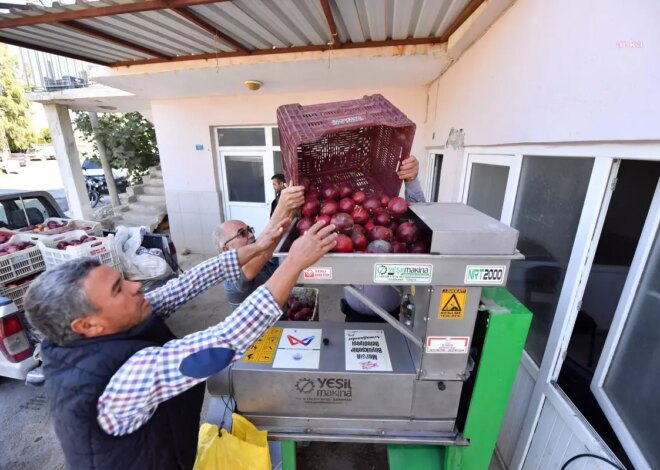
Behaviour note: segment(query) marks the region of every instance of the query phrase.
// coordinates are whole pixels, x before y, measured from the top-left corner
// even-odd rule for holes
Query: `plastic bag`
[[[119,226],[116,231],[115,238],[115,244],[121,261],[124,274],[127,279],[136,280],[156,279],[171,274],[172,270],[165,260],[165,259],[151,252],[151,250],[142,249],[141,245],[143,236],[146,232],[145,227],[131,227]]]
[[[230,433],[225,429],[221,429],[221,435],[218,434],[218,426],[207,423],[202,424],[200,428],[198,446],[198,453],[193,470],[271,470],[272,468],[267,438],[267,431],[260,431],[245,418],[233,412],[232,417],[232,432]]]

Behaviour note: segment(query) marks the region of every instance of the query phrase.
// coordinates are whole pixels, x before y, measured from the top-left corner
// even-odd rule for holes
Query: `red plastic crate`
[[[298,183],[302,176],[308,177],[313,185],[319,186],[324,183],[349,183],[353,189],[368,192],[382,192],[392,197],[399,194],[402,182],[396,173],[399,162],[409,157],[416,126],[401,111],[381,95],[377,94],[354,100],[305,106],[294,104],[280,106],[277,111],[277,118],[284,171],[287,181]]]

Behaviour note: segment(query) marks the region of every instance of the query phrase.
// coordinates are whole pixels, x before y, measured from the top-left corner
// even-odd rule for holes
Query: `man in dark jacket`
[[[272,176],[271,179],[272,185],[275,192],[275,198],[271,204],[271,209],[270,216],[272,216],[278,204],[280,196],[286,185],[285,175],[279,173]]]
[[[159,289],[143,294],[140,283],[125,280],[117,270],[89,258],[72,260],[45,272],[33,282],[24,300],[28,320],[45,338],[42,343],[46,392],[56,432],[70,469],[191,469],[195,460],[199,422],[206,378],[238,359],[282,314],[281,309],[302,270],[315,262],[335,245],[334,225],[319,223],[292,244],[289,256],[265,284],[258,288],[226,321],[177,340],[163,321],[184,304],[208,288],[226,279],[237,279],[243,265],[273,248],[290,222],[286,219],[258,238],[256,242],[207,260]]]

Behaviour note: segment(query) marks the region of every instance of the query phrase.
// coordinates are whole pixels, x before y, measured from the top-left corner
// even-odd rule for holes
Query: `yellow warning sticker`
[[[271,327],[247,350],[243,358],[243,362],[271,363],[273,360],[282,334],[283,328],[279,327]]]
[[[443,288],[441,294],[440,307],[438,313],[438,319],[462,319],[464,315],[464,311],[467,294],[467,288]]]

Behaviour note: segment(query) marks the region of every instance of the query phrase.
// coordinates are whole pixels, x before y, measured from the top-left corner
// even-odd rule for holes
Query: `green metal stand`
[[[462,437],[469,441],[469,445],[461,446],[387,445],[390,470],[483,470],[488,468],[502,424],[532,318],[532,313],[504,288],[483,288],[482,293],[482,301],[486,304],[485,311],[487,315],[485,338]],[[295,442],[285,440],[282,444],[283,460],[283,470],[295,470]]]

